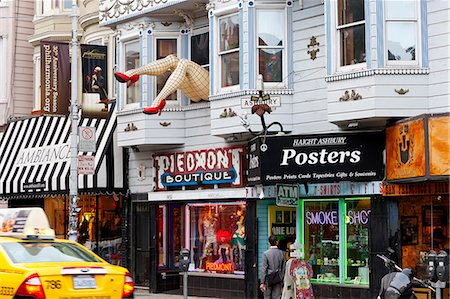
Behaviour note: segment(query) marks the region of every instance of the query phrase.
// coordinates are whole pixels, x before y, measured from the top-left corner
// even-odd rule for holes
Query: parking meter
[[[190,260],[190,253],[189,249],[183,248],[180,252],[180,267],[181,271],[187,272],[189,268]]]
[[[448,267],[449,266],[448,255],[445,251],[441,250],[435,259],[436,271],[436,275],[438,280],[443,282],[447,282],[448,280],[448,276],[449,272]]]
[[[430,251],[427,257],[427,269],[428,279],[431,281],[435,282],[436,280],[436,273],[435,262],[437,255],[435,251]]]

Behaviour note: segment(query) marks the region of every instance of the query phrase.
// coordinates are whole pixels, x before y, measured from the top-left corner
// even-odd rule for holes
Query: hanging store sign
[[[47,41],[41,41],[40,48],[41,46],[41,109],[44,114],[53,114],[68,115],[69,111],[70,85],[70,72],[69,45],[64,43],[51,42]]]
[[[377,132],[375,133],[289,136],[280,137],[276,136],[257,137],[249,143],[249,185],[283,183],[320,183],[346,181],[369,181],[380,180],[384,177],[383,164],[384,134]]]
[[[405,119],[386,129],[386,180],[392,182],[405,182],[424,181],[431,178],[436,179],[441,178],[447,180],[450,173],[450,146],[448,137],[450,132],[450,116],[447,114],[436,114],[434,115],[423,115],[413,118]]]
[[[251,108],[255,105],[267,104],[268,105],[271,107],[281,107],[281,98],[279,97],[271,97],[267,99],[266,100],[262,98],[258,98],[258,100],[253,100],[250,98],[242,98],[241,101],[241,108],[246,109]]]
[[[167,187],[178,186],[194,186],[216,184],[229,184],[233,187],[237,187],[242,186],[242,158],[245,151],[245,147],[230,147],[228,148],[219,148],[193,151],[169,153],[159,153],[154,155],[156,174],[156,182],[158,190],[163,190]]]

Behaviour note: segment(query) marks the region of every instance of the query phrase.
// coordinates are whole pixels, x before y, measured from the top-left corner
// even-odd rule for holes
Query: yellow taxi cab
[[[54,231],[50,228],[44,211],[40,208],[22,208],[18,209],[0,209],[0,299],[6,298],[21,299],[111,299],[134,298],[134,284],[131,276],[127,269],[110,264],[80,244],[67,240],[55,238]]]

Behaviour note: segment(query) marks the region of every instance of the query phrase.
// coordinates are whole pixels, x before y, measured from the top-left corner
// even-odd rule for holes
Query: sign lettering
[[[206,184],[220,184],[229,183],[235,187],[242,185],[241,169],[242,165],[242,157],[244,153],[244,147],[231,147],[227,148],[221,148],[182,152],[154,154],[157,182],[157,189],[163,189],[170,186],[182,186]]]

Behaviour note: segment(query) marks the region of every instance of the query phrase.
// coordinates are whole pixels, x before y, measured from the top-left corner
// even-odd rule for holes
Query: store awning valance
[[[68,194],[69,190],[70,156],[70,144],[71,122],[70,118],[62,116],[44,116],[39,116],[16,120],[9,123],[0,143],[0,197],[17,197],[21,195],[28,196],[32,194]],[[78,175],[78,188],[80,193],[92,191],[105,192],[123,191],[123,175],[122,152],[115,144],[114,132],[117,124],[115,108],[113,104],[106,118],[98,118],[84,117],[80,115],[79,126],[95,128],[96,142],[96,152],[79,152],[79,155],[95,156],[95,175]]]

